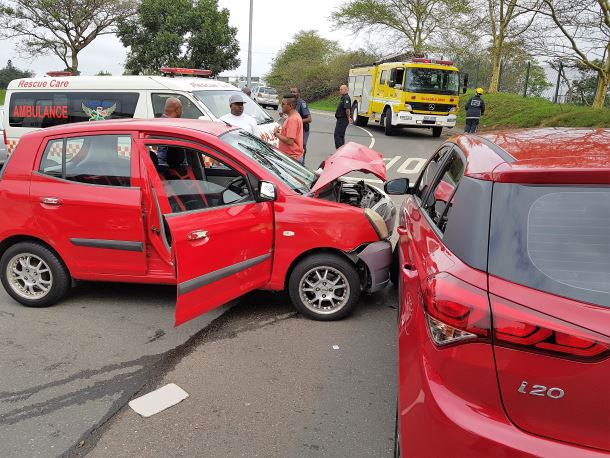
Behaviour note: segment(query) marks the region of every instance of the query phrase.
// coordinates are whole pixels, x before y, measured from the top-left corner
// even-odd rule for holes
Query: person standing
[[[281,103],[282,111],[285,116],[285,120],[281,128],[277,127],[274,132],[279,141],[278,149],[288,156],[300,162],[303,155],[303,123],[301,117],[296,109],[296,98],[291,94],[286,94],[283,98]]]
[[[465,106],[466,110],[466,123],[464,133],[476,133],[478,128],[480,117],[484,114],[485,108],[485,104],[481,97],[484,91],[481,87],[476,89],[476,93],[473,97],[469,99]]]
[[[351,100],[348,94],[348,89],[347,85],[340,85],[339,91],[341,98],[335,114],[336,122],[334,133],[335,148],[339,148],[345,144],[345,133],[348,125],[352,123],[351,112]]]
[[[301,159],[301,164],[305,164],[305,157],[307,150],[307,145],[312,117],[310,112],[305,101],[301,98],[300,89],[297,87],[292,87],[290,90],[291,94],[295,97],[297,102],[296,109],[302,119],[303,125],[303,155]]]
[[[260,138],[260,134],[256,120],[252,117],[244,113],[244,104],[246,101],[241,94],[235,94],[230,96],[229,101],[230,112],[220,117],[219,119],[233,126],[239,127],[256,136]]]

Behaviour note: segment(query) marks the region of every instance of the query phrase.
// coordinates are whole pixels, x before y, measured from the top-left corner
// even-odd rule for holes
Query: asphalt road
[[[355,316],[337,323],[312,322],[293,313],[286,294],[255,292],[234,304],[175,329],[172,325],[175,291],[172,287],[90,283],[75,288],[68,299],[49,309],[28,309],[17,304],[0,288],[0,440],[2,457],[69,456],[296,456],[390,456],[392,451],[395,389],[395,348],[396,292],[393,288],[363,298]],[[347,138],[385,153],[389,177],[415,177],[424,161],[443,140],[432,138],[429,131],[402,131],[392,137],[385,137],[380,129],[349,126]],[[148,419],[141,418],[126,405],[130,399],[170,382],[175,382],[191,395],[182,403]],[[306,165],[314,170],[334,149],[333,136],[334,118],[315,112]]]

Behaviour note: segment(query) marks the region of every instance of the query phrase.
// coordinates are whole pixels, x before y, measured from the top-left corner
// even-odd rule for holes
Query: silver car
[[[268,87],[261,87],[255,88],[252,92],[251,98],[261,106],[264,108],[271,107],[275,110],[277,110],[279,105],[279,101],[277,92],[274,88]]]

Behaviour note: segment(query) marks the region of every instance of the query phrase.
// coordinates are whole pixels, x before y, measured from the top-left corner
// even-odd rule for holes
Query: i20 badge
[[[548,397],[554,399],[559,399],[564,397],[565,393],[563,389],[556,387],[548,388],[542,385],[532,385],[531,388],[528,388],[528,381],[523,381],[517,390],[519,393],[533,395],[533,396]]]

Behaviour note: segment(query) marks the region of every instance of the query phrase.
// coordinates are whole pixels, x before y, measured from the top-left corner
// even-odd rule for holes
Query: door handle
[[[41,203],[46,205],[50,205],[57,206],[61,205],[62,203],[61,199],[56,197],[41,197],[40,200]]]
[[[406,227],[402,226],[398,225],[400,226],[397,226],[396,230],[399,235],[408,235],[408,232]]]
[[[208,238],[208,231],[204,230],[195,230],[187,234],[187,240],[192,241]]]

